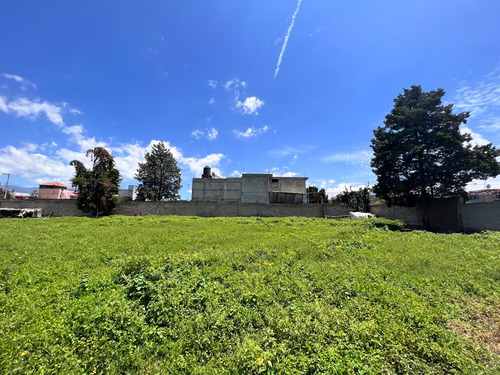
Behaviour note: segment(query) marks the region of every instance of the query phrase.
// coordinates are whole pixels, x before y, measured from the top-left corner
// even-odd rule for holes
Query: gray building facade
[[[205,167],[202,178],[194,178],[192,188],[192,201],[196,202],[231,203],[285,203],[308,204],[308,196],[306,190],[306,183],[307,177],[276,177],[271,174],[243,174],[242,177],[234,178],[218,178],[210,173],[210,167]]]

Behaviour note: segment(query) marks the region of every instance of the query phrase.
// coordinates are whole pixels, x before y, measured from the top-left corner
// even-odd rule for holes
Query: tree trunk
[[[429,199],[424,185],[421,189],[421,203],[422,221],[424,230],[428,230],[427,231],[431,230],[431,226],[429,212]]]

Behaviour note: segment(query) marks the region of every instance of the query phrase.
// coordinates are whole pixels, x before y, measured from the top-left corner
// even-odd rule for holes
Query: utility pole
[[[8,198],[7,197],[8,187],[10,177],[10,173],[2,173],[2,175],[7,175],[7,181],[5,186],[5,190],[4,199]]]

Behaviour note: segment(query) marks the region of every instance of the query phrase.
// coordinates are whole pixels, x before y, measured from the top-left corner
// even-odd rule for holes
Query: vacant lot
[[[415,373],[430,374],[467,373],[500,373],[500,337],[498,312],[500,305],[500,233],[489,232],[471,235],[399,231],[400,224],[384,220],[336,221],[296,218],[273,218],[111,217],[97,220],[82,218],[0,220],[0,373],[101,373],[297,373]]]

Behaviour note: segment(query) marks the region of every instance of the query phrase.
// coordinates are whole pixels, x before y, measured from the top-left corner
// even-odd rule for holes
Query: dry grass
[[[456,333],[464,336],[472,341],[476,344],[486,348],[495,354],[500,354],[500,301],[484,301],[472,300],[467,302],[467,315],[461,320],[452,320],[448,322],[448,326]]]

